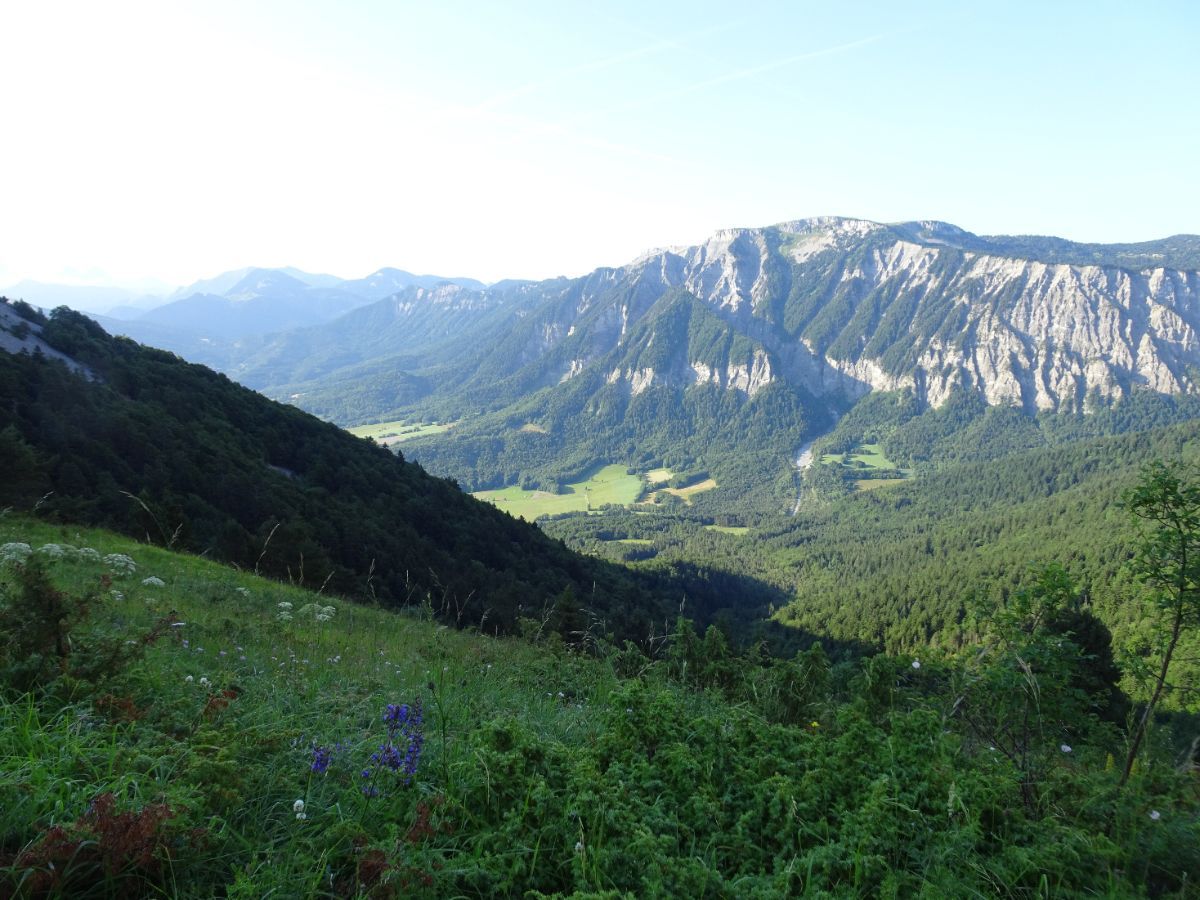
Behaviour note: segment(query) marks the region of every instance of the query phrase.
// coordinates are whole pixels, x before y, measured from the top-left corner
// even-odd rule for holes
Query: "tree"
[[[998,605],[981,598],[975,616],[985,636],[978,647],[970,650],[954,681],[952,714],[960,718],[977,741],[1007,758],[1018,775],[1020,793],[1028,815],[1037,819],[1044,811],[1042,791],[1048,773],[1070,749],[1075,737],[1092,728],[1094,721],[1087,668],[1092,661],[1063,626],[1079,610],[1076,586],[1062,567],[1053,565],[1043,569],[1034,585]],[[1111,647],[1100,647],[1101,653],[1111,653]]]
[[[1153,463],[1144,470],[1141,480],[1126,496],[1125,502],[1131,513],[1148,526],[1134,558],[1136,575],[1148,586],[1148,599],[1157,609],[1159,620],[1156,624],[1163,647],[1151,694],[1134,727],[1120,784],[1124,785],[1128,779],[1154,713],[1167,687],[1171,662],[1185,625],[1195,622],[1200,611],[1200,483],[1188,479],[1180,466]]]

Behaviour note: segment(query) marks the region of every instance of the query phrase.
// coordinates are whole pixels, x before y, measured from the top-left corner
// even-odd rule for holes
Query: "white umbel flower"
[[[136,572],[137,567],[135,562],[129,555],[117,553],[112,553],[105,556],[103,559],[104,564],[114,571],[114,573],[121,575],[130,575]]]
[[[33,552],[31,547],[28,543],[18,542],[11,542],[0,545],[0,564],[25,561]]]

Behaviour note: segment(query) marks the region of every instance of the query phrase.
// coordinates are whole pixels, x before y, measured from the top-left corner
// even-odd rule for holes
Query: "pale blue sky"
[[[1197,64],[1200,6],[1193,3],[1030,2],[658,3],[316,3],[205,3],[5,4],[0,14],[0,124],[5,135],[0,172],[0,283],[96,268],[122,280],[144,275],[178,283],[244,265],[286,265],[356,277],[382,265],[486,279],[574,274],[627,261],[650,246],[697,242],[716,229],[834,213],[884,221],[938,217],[979,233],[1045,233],[1089,241],[1143,240],[1200,229],[1200,76]]]

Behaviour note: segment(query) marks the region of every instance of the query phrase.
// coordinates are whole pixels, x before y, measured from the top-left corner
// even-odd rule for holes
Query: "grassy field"
[[[594,509],[606,504],[630,505],[637,499],[643,488],[642,476],[628,474],[627,467],[613,464],[605,466],[591,473],[587,479],[567,485],[567,493],[558,494],[542,491],[529,491],[513,486],[497,490],[477,492],[473,496],[487,501],[516,517],[534,521],[541,516]]]
[[[869,491],[905,483],[906,478],[883,478],[879,479],[859,479],[853,482],[858,491]]]
[[[567,493],[559,494],[543,491],[529,491],[516,486],[473,493],[475,497],[490,502],[516,517],[534,521],[541,516],[594,510],[605,504],[633,505],[647,486],[653,489],[641,500],[639,505],[654,504],[656,495],[671,494],[682,499],[690,505],[692,495],[717,488],[717,482],[711,478],[683,488],[657,487],[669,481],[676,474],[669,468],[659,468],[648,471],[644,475],[628,474],[627,467],[614,464],[599,468],[583,480],[567,485]]]
[[[746,535],[751,529],[745,526],[725,526],[713,524],[704,526],[705,530],[726,534],[741,536]]]
[[[408,423],[401,421],[388,422],[358,426],[347,429],[351,433],[359,437],[368,437],[390,445],[403,442],[416,437],[444,432],[453,427],[453,423]]]
[[[648,495],[643,502],[648,503],[654,503],[657,495],[670,494],[682,499],[690,506],[692,496],[706,491],[714,489],[718,486],[716,480],[711,477],[695,484],[680,488],[665,487],[655,490]]]
[[[852,481],[857,491],[871,491],[903,483],[911,473],[907,470],[901,469],[885,455],[880,444],[861,444],[852,449],[849,454],[824,454],[820,460],[822,464],[837,466],[844,472],[851,473],[864,470],[885,471],[895,471],[901,475],[897,478],[862,478]]]
[[[848,465],[856,468],[856,463],[860,463],[867,468],[876,469],[896,469],[896,464],[887,458],[879,444],[861,444],[854,448],[848,456]],[[827,465],[841,464],[843,454],[824,454],[821,458],[821,463]]]

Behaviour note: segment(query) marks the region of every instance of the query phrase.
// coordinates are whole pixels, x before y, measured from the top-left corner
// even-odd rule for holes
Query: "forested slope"
[[[0,484],[0,506],[38,507],[39,514],[64,522],[105,525],[154,542],[188,549],[311,586],[395,604],[430,601],[451,620],[504,630],[561,602],[575,616],[581,605],[611,614],[610,628],[645,635],[649,622],[679,602],[671,585],[654,584],[619,567],[579,557],[537,530],[463,494],[453,483],[427,476],[419,466],[293,408],[274,403],[207,369],[106,334],[91,320],[63,308],[45,320],[26,306],[21,330],[37,330],[48,344],[90,368],[92,381],[41,355],[0,353],[0,448],[6,476]]]

